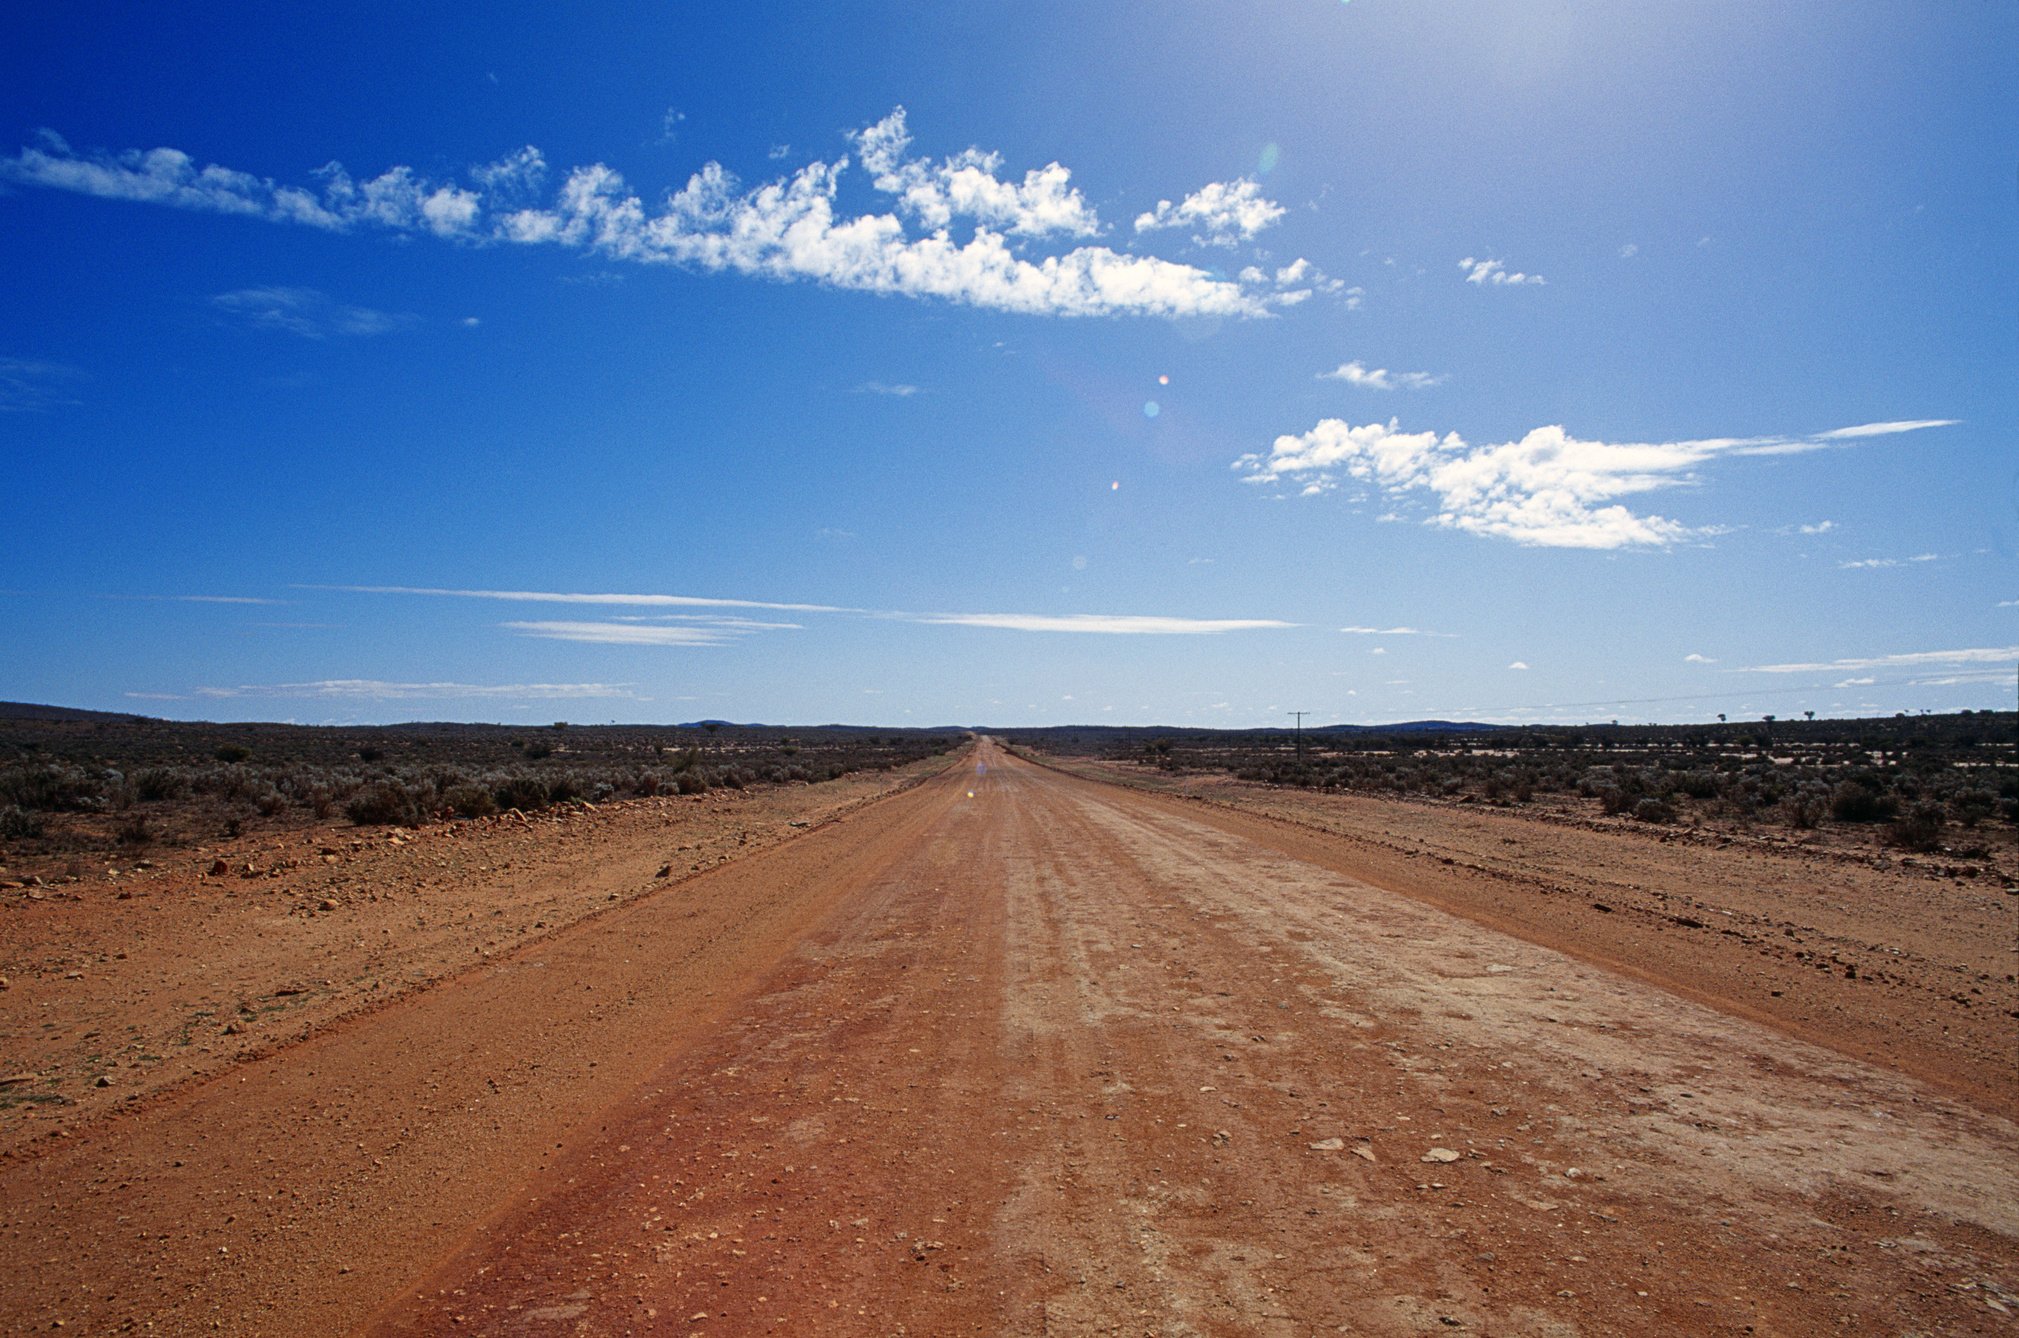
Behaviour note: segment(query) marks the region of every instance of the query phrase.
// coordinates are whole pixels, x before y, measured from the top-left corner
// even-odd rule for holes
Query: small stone
[[[1342,1150],[1345,1146],[1343,1138],[1332,1137],[1308,1144],[1310,1149],[1320,1151],[1333,1151]]]
[[[223,858],[217,858],[212,863],[208,871],[210,876],[223,876],[229,872],[229,865]]]
[[[1351,1149],[1355,1155],[1370,1163],[1374,1163],[1378,1160],[1371,1149],[1363,1146]]]
[[[98,1088],[109,1088],[112,1084],[110,1077],[106,1075],[100,1075],[95,1081],[94,1086]]]
[[[1452,1149],[1440,1147],[1433,1147],[1421,1157],[1420,1161],[1427,1163],[1452,1163],[1460,1160],[1462,1154]]]
[[[327,912],[334,911],[338,908],[338,904],[333,898],[324,898],[320,903],[320,910]]]

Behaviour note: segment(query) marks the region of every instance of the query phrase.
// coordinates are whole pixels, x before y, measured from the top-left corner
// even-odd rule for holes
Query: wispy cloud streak
[[[1772,673],[1828,673],[1880,669],[1933,667],[1948,667],[1973,664],[2019,665],[2019,645],[1901,653],[1826,661],[1771,664],[1748,666],[1743,672]]]
[[[338,585],[300,588],[325,589],[349,593],[440,597],[508,602],[647,607],[743,608],[790,612],[835,613],[859,613],[863,610],[820,604],[779,602],[655,593],[608,593],[525,591],[392,586]]]
[[[968,626],[1030,632],[1124,635],[1207,635],[1238,631],[1291,628],[1297,624],[1268,619],[1207,619],[1142,615],[1105,615],[1089,614],[1043,615],[1000,613],[950,613],[897,616],[925,624]]]

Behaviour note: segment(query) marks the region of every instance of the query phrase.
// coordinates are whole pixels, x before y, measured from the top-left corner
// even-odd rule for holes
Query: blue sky
[[[1276,724],[1284,721],[1687,719],[2010,706],[2019,634],[2014,162],[2019,162],[2019,10],[1999,4],[1454,5],[1279,3],[655,6],[594,18],[546,5],[48,6],[0,24],[0,442],[11,522],[0,530],[0,697],[194,719]]]

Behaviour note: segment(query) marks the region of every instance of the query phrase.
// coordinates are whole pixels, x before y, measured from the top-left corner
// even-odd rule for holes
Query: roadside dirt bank
[[[343,1017],[378,1007],[641,895],[786,840],[949,765],[938,757],[891,772],[854,774],[832,782],[627,801],[411,829],[337,824],[281,836],[225,842],[136,864],[101,866],[78,882],[0,892],[0,1156],[31,1154],[44,1139],[107,1111],[133,1108],[178,1085],[295,1043]]]
[[[1810,849],[1799,841],[1742,839],[1639,824],[1572,824],[1505,810],[1287,790],[1220,777],[1177,777],[1134,765],[1036,757],[1047,767],[1187,802],[1203,819],[1524,938],[1645,979],[1740,1016],[1756,1019],[1853,1056],[1895,1067],[2009,1118],[2019,1115],[2019,894],[2003,877],[1966,876],[1937,859]]]

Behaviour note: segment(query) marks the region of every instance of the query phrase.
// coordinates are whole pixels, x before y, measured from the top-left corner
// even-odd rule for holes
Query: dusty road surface
[[[2019,1131],[1980,1085],[1947,1088],[1833,1047],[1681,994],[1375,885],[1313,832],[1040,769],[984,744],[946,775],[778,846],[672,885],[307,1040],[10,1158],[0,1173],[0,1316],[11,1329],[267,1333],[1308,1334],[2014,1333],[2019,1327]]]

